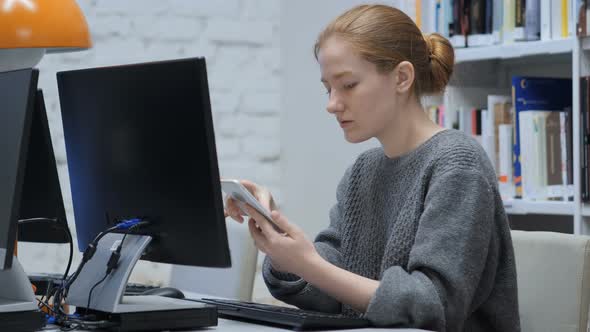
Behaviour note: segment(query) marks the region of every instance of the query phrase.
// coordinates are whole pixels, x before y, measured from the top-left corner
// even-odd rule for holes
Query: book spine
[[[499,175],[498,177],[500,194],[504,200],[509,199],[514,197],[514,189],[512,181],[512,138],[513,126],[509,124],[501,124],[498,131],[499,137]]]
[[[587,202],[589,201],[589,190],[588,167],[588,98],[588,92],[589,86],[588,77],[583,77],[581,80],[581,91],[582,91],[580,104],[580,117],[582,125],[581,128],[581,143],[582,147],[581,164],[581,191],[582,201]]]
[[[587,20],[586,9],[587,7],[586,0],[576,0],[576,35],[579,36],[586,36],[587,32],[587,26],[586,22]]]
[[[581,144],[582,148],[581,159],[581,195],[582,201],[587,202],[589,197],[588,186],[588,178],[587,174],[588,164],[588,147],[587,149],[588,143],[587,135],[588,137],[587,126],[587,112],[588,88],[588,81],[586,77],[582,77],[580,83],[580,89],[581,93],[580,104],[580,119],[582,124],[581,127]]]
[[[545,176],[547,188],[546,196],[551,199],[557,199],[562,200],[563,198],[566,183],[563,178],[564,173],[562,169],[561,119],[564,112],[551,112],[545,116],[545,149],[546,171]]]
[[[566,134],[566,142],[567,154],[566,158],[567,164],[567,193],[569,200],[573,200],[574,193],[573,176],[573,141],[573,133],[572,118],[573,114],[572,111],[572,107],[566,109],[566,128],[565,126]]]
[[[503,13],[503,34],[502,38],[504,43],[512,43],[514,40],[515,16],[515,4],[513,0],[504,0]]]
[[[471,0],[470,6],[471,5],[469,14],[470,24],[470,29],[469,34],[485,34],[485,0]]]
[[[552,39],[558,39],[562,38],[562,33],[561,29],[562,25],[562,17],[561,10],[562,12],[561,0],[551,0],[551,35]]]
[[[513,117],[513,137],[514,141],[513,150],[513,181],[515,188],[515,197],[522,198],[522,183],[520,155],[520,138],[519,134],[520,130],[520,125],[519,118],[518,114],[520,110],[516,105],[516,85],[520,83],[518,78],[513,78],[512,83],[512,104],[514,108]]]
[[[551,0],[541,0],[540,5],[540,36],[541,40],[546,41],[552,39],[551,30]]]
[[[515,0],[514,25],[514,40],[525,40],[525,0]]]
[[[541,17],[540,8],[540,0],[526,0],[525,23],[525,40],[531,41],[532,40],[540,40],[540,28],[541,30],[540,21]]]
[[[492,22],[493,28],[492,27],[493,44],[499,44],[502,42],[502,38],[503,16],[503,8],[504,0],[500,1],[493,1],[492,17]]]
[[[562,194],[562,200],[567,202],[568,198],[568,177],[567,170],[568,166],[567,145],[567,133],[566,129],[567,123],[567,112],[560,112],[560,131],[559,129],[560,136],[561,158],[560,168],[561,174],[561,178],[563,185]]]
[[[561,37],[566,38],[569,34],[569,22],[568,18],[570,15],[569,16],[568,4],[569,0],[561,0]]]
[[[521,197],[524,199],[533,199],[534,193],[533,179],[531,167],[534,163],[532,156],[534,147],[533,143],[534,139],[534,134],[532,122],[533,122],[533,116],[532,112],[518,112],[519,139],[522,148],[519,150],[520,170],[520,183]]]
[[[440,105],[439,107],[439,111],[438,116],[439,114],[438,123],[439,125],[444,127],[445,125],[446,127],[445,120],[445,109],[444,105]]]
[[[415,0],[415,14],[416,12],[415,18],[416,18],[415,22],[418,28],[421,29],[422,29],[422,0]]]
[[[486,4],[484,11],[485,17],[485,33],[491,35],[493,31],[493,0],[486,0],[485,4]]]

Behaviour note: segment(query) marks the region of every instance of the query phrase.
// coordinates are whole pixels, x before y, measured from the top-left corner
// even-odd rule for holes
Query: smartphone
[[[250,191],[241,184],[238,180],[232,179],[222,179],[221,182],[221,187],[223,192],[228,196],[235,200],[240,208],[244,214],[248,215],[246,208],[246,203],[255,209],[269,221],[278,232],[283,233],[285,232],[282,230],[274,223],[269,211],[261,205],[259,201],[254,197]]]

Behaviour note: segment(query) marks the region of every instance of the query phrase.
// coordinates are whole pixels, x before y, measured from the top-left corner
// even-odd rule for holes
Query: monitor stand
[[[36,331],[42,328],[45,324],[45,316],[39,309],[36,303],[35,296],[28,278],[19,262],[16,258],[13,258],[11,269],[0,270],[0,331]],[[0,250],[6,251],[4,248]]]
[[[88,306],[88,298],[90,289],[103,278],[106,272],[107,264],[112,252],[116,249],[123,239],[123,234],[109,233],[99,241],[95,254],[86,264],[78,277],[70,287],[66,301],[70,305],[74,305],[80,313],[84,313],[87,306],[93,313],[97,313],[107,319],[119,324],[118,331],[157,329],[161,330],[184,329],[192,329],[217,325],[217,311],[216,307],[190,301],[158,296],[124,296],[127,283],[133,269],[152,238],[148,236],[138,235],[126,235],[118,265],[103,282],[96,286],[92,294],[90,305]]]

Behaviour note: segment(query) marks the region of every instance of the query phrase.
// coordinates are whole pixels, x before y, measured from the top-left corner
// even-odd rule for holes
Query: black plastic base
[[[37,331],[43,328],[46,324],[45,314],[40,311],[22,311],[20,312],[16,312],[0,313],[0,331],[23,332],[28,332]]]
[[[208,306],[200,308],[195,308],[179,310],[159,311],[120,313],[107,313],[96,311],[91,311],[92,314],[96,315],[98,319],[105,320],[116,324],[116,326],[110,327],[108,331],[138,331],[187,330],[214,326],[218,325],[217,310],[216,306]]]

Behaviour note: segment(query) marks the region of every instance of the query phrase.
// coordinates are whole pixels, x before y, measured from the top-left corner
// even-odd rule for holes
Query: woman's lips
[[[353,122],[354,121],[347,120],[345,121],[339,121],[341,128],[346,128],[351,126]]]

